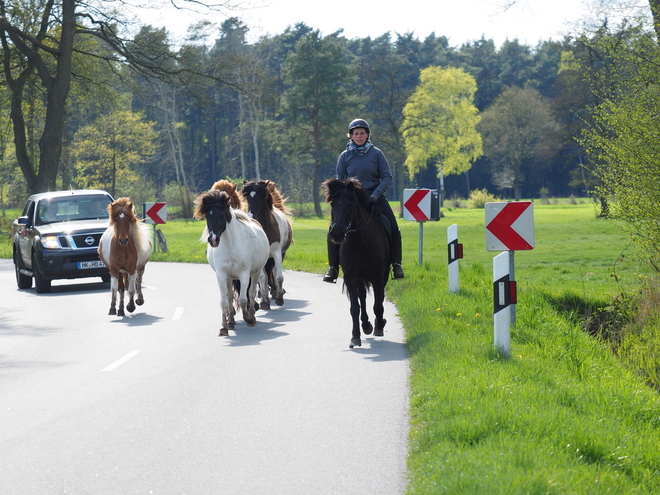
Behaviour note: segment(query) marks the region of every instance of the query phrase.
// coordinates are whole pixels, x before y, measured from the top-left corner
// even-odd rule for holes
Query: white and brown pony
[[[108,206],[109,220],[110,224],[100,239],[98,250],[99,257],[109,269],[111,277],[111,288],[112,294],[111,305],[108,315],[124,316],[124,292],[128,289],[129,301],[125,309],[131,314],[135,309],[135,304],[142,305],[144,301],[142,290],[142,280],[145,267],[151,255],[152,250],[149,227],[137,218],[130,198],[124,197],[116,200]],[[119,293],[119,306],[116,306],[117,293]],[[134,296],[137,291],[138,296],[134,303]]]
[[[284,285],[283,262],[287,251],[293,241],[293,231],[288,216],[288,210],[285,206],[285,202],[276,187],[275,183],[269,180],[253,181],[245,182],[240,192],[247,202],[249,214],[261,224],[268,238],[270,249],[270,256],[260,283],[261,289],[261,309],[270,309],[269,286],[273,292],[276,304],[281,306],[284,302]]]
[[[200,240],[208,242],[207,257],[209,264],[215,272],[219,288],[222,317],[222,325],[219,336],[228,336],[228,330],[235,330],[233,300],[233,281],[240,281],[239,303],[244,319],[249,327],[256,325],[255,310],[257,289],[259,277],[269,257],[269,246],[267,237],[260,224],[251,218],[243,211],[232,208],[230,196],[224,191],[212,189],[197,198],[194,217],[198,219],[206,219],[206,227]]]

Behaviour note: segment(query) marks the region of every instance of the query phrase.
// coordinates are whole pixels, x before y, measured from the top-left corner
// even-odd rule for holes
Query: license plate
[[[84,269],[101,268],[105,267],[105,265],[102,261],[98,260],[94,261],[90,261],[78,262],[78,269]]]

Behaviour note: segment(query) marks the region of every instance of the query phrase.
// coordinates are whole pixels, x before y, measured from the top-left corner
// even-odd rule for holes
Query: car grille
[[[90,233],[70,235],[65,235],[59,236],[60,245],[64,248],[80,249],[87,248],[98,247],[103,231],[98,233]]]

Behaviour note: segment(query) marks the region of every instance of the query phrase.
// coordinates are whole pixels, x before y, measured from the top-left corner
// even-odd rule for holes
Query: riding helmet
[[[369,134],[370,132],[370,127],[367,121],[363,119],[354,119],[354,120],[350,122],[348,129],[349,135],[353,129],[358,128],[362,128],[366,129]]]

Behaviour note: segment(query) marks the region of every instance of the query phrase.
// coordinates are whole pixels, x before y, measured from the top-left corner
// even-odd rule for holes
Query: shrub
[[[489,193],[486,188],[481,190],[477,189],[470,192],[469,202],[472,208],[484,208],[486,203],[498,201],[499,198]]]

